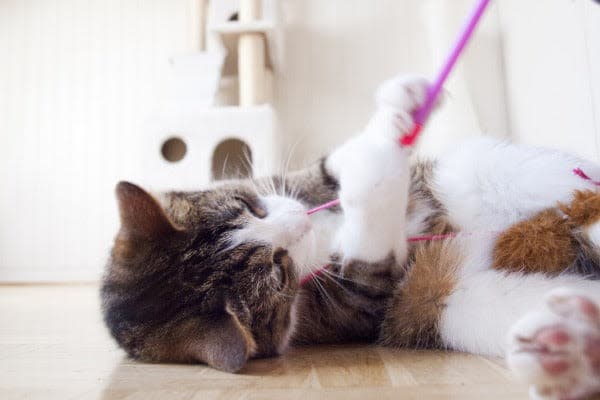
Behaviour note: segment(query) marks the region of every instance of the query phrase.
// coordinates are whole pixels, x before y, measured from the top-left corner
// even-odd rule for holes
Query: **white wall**
[[[325,2],[311,1],[281,0],[281,18],[283,25],[284,56],[281,70],[276,74],[277,106],[286,130],[287,148],[294,148],[296,165],[325,153],[364,126],[373,108],[373,92],[381,81],[399,73],[417,73],[433,77],[446,55],[467,12],[472,6],[472,0],[338,0]],[[432,120],[422,144],[424,152],[428,154],[439,153],[449,143],[460,137],[480,132],[481,125],[489,132],[503,137],[507,129],[497,10],[494,5],[481,26],[477,41],[466,56],[447,87],[449,94],[445,108]]]
[[[84,2],[73,0],[1,0],[0,9],[0,179],[0,280],[82,280],[97,279],[118,223],[112,189],[117,180],[140,178],[140,143],[145,139],[139,127],[163,97],[169,55],[191,52],[195,44],[193,0],[92,0]],[[449,86],[450,96],[442,113],[433,119],[422,144],[424,153],[437,154],[458,137],[485,131],[501,137],[509,133],[522,142],[555,144],[596,160],[600,91],[600,7],[586,0],[520,0],[498,0]],[[420,72],[433,76],[472,0],[280,0],[279,59],[275,75],[276,105],[283,128],[284,153],[294,146],[293,165],[298,166],[323,154],[364,125],[372,108],[372,92],[380,80],[399,72]]]
[[[598,144],[600,127],[600,6],[590,0],[546,0],[542,1],[504,0],[500,4],[506,72],[507,94],[512,135],[518,141],[531,144],[555,146],[574,152],[600,162],[600,149]]]
[[[34,280],[90,279],[98,276],[117,225],[113,192],[114,183],[120,178],[134,177],[140,157],[135,150],[141,138],[139,126],[151,111],[156,99],[161,97],[161,83],[167,73],[167,60],[170,55],[190,51],[191,28],[187,23],[188,1],[154,1],[2,0],[0,6],[0,201],[0,280]]]

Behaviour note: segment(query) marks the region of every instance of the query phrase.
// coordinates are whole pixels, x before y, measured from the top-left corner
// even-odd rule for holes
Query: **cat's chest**
[[[337,252],[336,241],[336,235],[343,221],[343,214],[338,212],[322,212],[313,216],[312,223],[312,227],[315,238],[315,247],[316,259],[325,263],[329,261],[329,256],[333,253]]]

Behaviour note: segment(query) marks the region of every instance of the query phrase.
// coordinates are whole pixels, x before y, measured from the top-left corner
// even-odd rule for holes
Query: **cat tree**
[[[170,96],[155,115],[145,123],[144,136],[147,140],[145,145],[143,184],[156,190],[174,189],[183,190],[197,189],[210,181],[241,176],[260,175],[272,172],[275,165],[276,145],[276,120],[274,110],[270,103],[272,99],[271,86],[272,74],[267,51],[274,22],[264,19],[262,0],[217,1],[195,0],[198,30],[196,39],[199,53],[171,58],[172,75]],[[266,2],[266,6],[274,4]]]

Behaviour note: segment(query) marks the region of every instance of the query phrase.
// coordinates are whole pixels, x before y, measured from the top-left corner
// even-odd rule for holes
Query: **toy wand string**
[[[415,113],[414,118],[415,124],[413,130],[399,139],[401,146],[412,146],[420,134],[432,111],[434,105],[447,79],[463,51],[473,34],[485,11],[491,0],[478,0],[476,5],[468,17],[460,34],[446,61],[433,84],[429,89],[425,104]],[[308,216],[324,209],[339,205],[339,200],[335,200],[307,211]]]

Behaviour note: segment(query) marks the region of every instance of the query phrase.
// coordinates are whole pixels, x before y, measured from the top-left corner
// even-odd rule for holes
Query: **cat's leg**
[[[397,139],[412,128],[411,112],[424,101],[428,83],[422,79],[397,78],[385,83],[377,93],[378,109],[366,128],[362,133],[339,148],[327,159],[326,167],[340,184],[339,195],[343,212],[343,221],[338,231],[336,251],[341,257],[327,270],[303,287],[298,313],[299,317],[294,342],[304,343],[341,342],[351,340],[376,340],[385,304],[395,285],[401,272],[399,265],[407,257],[407,246],[404,232],[410,175],[408,159],[409,150],[400,146]]]
[[[488,269],[491,240],[480,240],[471,237],[453,239],[427,244],[418,249],[406,276],[396,289],[390,302],[382,328],[381,337],[382,343],[393,346],[434,346],[479,354],[503,356],[508,348],[507,336],[512,327],[527,313],[544,307],[544,296],[555,288],[565,287],[583,294],[596,303],[600,303],[600,281],[590,281],[578,276],[566,275],[551,277],[541,274],[527,274],[509,273]]]
[[[507,359],[510,366],[522,379],[531,384],[531,396],[536,399],[579,399],[600,392],[600,311],[599,304],[571,289],[557,289],[548,294],[544,306],[535,311],[530,312],[513,327],[509,335],[510,341]]]
[[[444,347],[473,353],[503,356],[508,355],[521,374],[526,376],[532,384],[537,385],[536,394],[549,393],[552,399],[578,399],[585,393],[591,393],[600,389],[599,383],[598,359],[600,332],[596,317],[588,318],[597,313],[597,306],[600,302],[600,282],[572,275],[560,275],[553,278],[543,274],[529,274],[507,273],[481,268],[486,262],[484,253],[478,253],[476,240],[459,249],[462,260],[457,265],[454,286],[443,300],[438,326],[440,342]],[[564,357],[541,357],[546,349],[537,347],[545,340],[568,341],[568,343],[554,343],[555,348],[549,349],[565,352]],[[548,301],[546,295],[558,288],[564,288],[568,294],[551,296],[553,311],[548,313]],[[516,343],[523,345],[529,339],[537,343],[530,347],[515,347]],[[572,362],[567,369],[565,361]]]
[[[385,145],[398,147],[397,140],[402,134],[409,132],[413,127],[412,113],[424,102],[428,85],[427,81],[422,77],[399,76],[382,83],[375,94],[377,108],[375,113],[362,133],[363,139],[352,138],[329,156],[321,159],[316,163],[302,170],[292,172],[284,171],[281,175],[257,180],[258,185],[266,194],[274,192],[291,196],[311,207],[323,204],[336,198],[340,187],[339,179],[341,170],[347,162],[358,161],[354,153],[366,137],[371,135],[369,142],[373,142],[377,136],[386,141]],[[368,152],[368,146],[357,150],[364,153]],[[351,160],[339,160],[342,158]]]
[[[398,138],[412,129],[413,122],[411,113],[424,102],[428,85],[425,80],[418,78],[405,78],[401,77],[392,79],[381,86],[376,95],[378,109],[362,133],[351,139],[332,154],[327,161],[327,168],[338,178],[340,185],[340,199],[345,219],[338,235],[339,251],[343,256],[344,270],[354,259],[364,263],[378,263],[390,257],[399,262],[405,260],[407,253],[407,244],[404,232],[410,180],[409,158],[410,150],[399,145]]]

